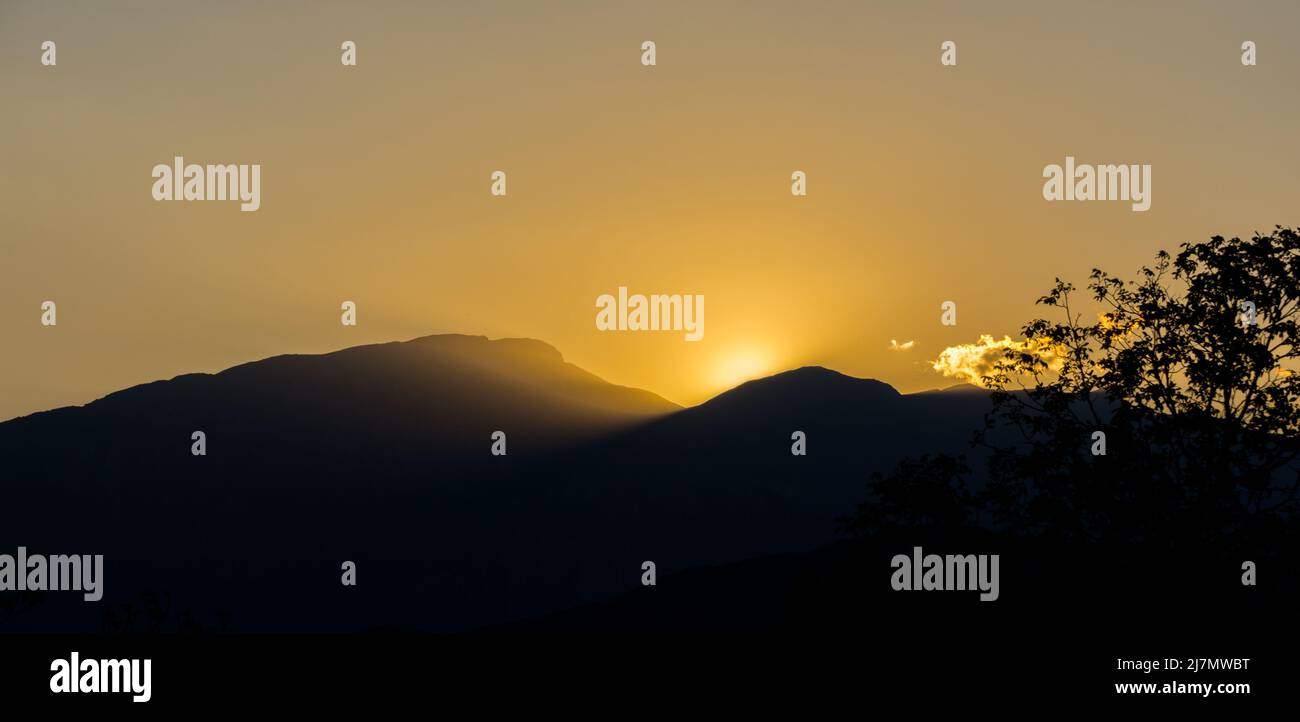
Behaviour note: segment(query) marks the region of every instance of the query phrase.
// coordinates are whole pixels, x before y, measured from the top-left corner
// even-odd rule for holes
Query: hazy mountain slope
[[[9,442],[3,451],[20,456],[81,457],[101,463],[108,459],[157,457],[168,460],[189,458],[191,431],[203,429],[210,439],[213,458],[247,457],[261,463],[301,454],[296,442],[304,440],[316,456],[336,447],[406,448],[486,448],[490,432],[499,429],[517,433],[524,449],[570,443],[595,433],[677,410],[677,406],[649,392],[611,385],[563,360],[557,350],[539,341],[446,335],[425,337],[406,342],[354,347],[322,355],[285,355],[237,366],[216,374],[192,374],[126,389],[86,405],[45,412],[0,424],[0,443]],[[87,431],[73,444],[46,431],[56,428],[62,433]]]
[[[669,570],[734,561],[762,554],[815,548],[834,539],[837,517],[847,514],[864,498],[870,473],[888,471],[905,455],[940,452],[968,453],[970,437],[991,405],[986,394],[902,395],[884,382],[850,377],[822,368],[808,367],[749,382],[707,402],[587,446],[550,466],[565,497],[567,518],[600,530],[601,545],[610,550],[626,544],[620,560],[642,554]],[[793,456],[791,435],[798,430],[806,435],[807,455]],[[610,495],[609,486],[617,481],[618,495]]]

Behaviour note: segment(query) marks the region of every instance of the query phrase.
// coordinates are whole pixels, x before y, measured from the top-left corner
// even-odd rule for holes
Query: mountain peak
[[[877,379],[854,377],[822,366],[810,365],[775,374],[771,376],[747,382],[741,386],[750,384],[773,385],[798,385],[807,387],[830,386],[844,388],[854,387],[867,389],[890,396],[900,396],[899,392],[890,385]]]
[[[450,353],[496,353],[548,362],[563,363],[565,358],[556,347],[535,338],[488,338],[484,336],[472,336],[462,333],[436,333],[429,336],[418,336],[410,341],[398,341],[410,345],[427,347]]]
[[[423,433],[437,438],[436,428],[451,438],[475,426],[498,428],[512,423],[517,431],[533,430],[534,437],[577,437],[676,411],[680,407],[648,391],[612,384],[564,360],[559,350],[543,341],[525,338],[490,339],[484,335],[440,334],[393,342],[364,344],[318,354],[287,353],[237,365],[215,373],[192,373],[118,390],[86,405],[55,410],[24,418],[72,413],[90,419],[107,413],[117,419],[152,414],[190,423],[189,418],[233,420],[255,414],[260,418],[287,416],[286,426],[302,416],[329,425],[329,431],[383,429],[394,435]]]
[[[902,395],[889,384],[873,379],[853,377],[821,366],[806,366],[767,377],[748,381],[707,401],[702,406],[718,407],[735,405],[772,404],[789,407],[814,406],[834,400],[851,400],[867,402],[897,399]]]
[[[548,343],[533,338],[506,338],[492,339],[482,335],[450,334],[434,334],[414,338],[402,343],[422,345],[438,346],[448,350],[456,349],[475,350],[493,350],[518,354],[557,361],[564,361],[560,351]]]

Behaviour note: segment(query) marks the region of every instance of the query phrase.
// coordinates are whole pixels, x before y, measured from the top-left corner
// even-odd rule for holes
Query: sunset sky
[[[646,388],[681,404],[695,404],[746,378],[812,363],[883,380],[906,392],[952,385],[930,366],[946,347],[1016,333],[1057,275],[1082,284],[1094,265],[1128,276],[1162,247],[1297,223],[1300,96],[1300,5],[1293,2],[981,2],[601,2],[4,2],[0,18],[0,419],[93,399],[130,385],[287,353],[309,353],[438,333],[532,337],[554,344],[568,360],[614,383]],[[1127,203],[1048,203],[1042,198],[1043,168],[1070,155],[1089,163],[1150,163],[1152,209],[1136,214]],[[235,203],[154,202],[150,169],[179,155],[194,163],[261,163],[261,209],[243,214]],[[639,293],[703,294],[707,300],[704,340],[686,343],[681,333],[597,332],[595,299],[622,286]],[[493,170],[508,172],[508,196],[488,194]],[[338,322],[344,299],[359,304],[357,327]],[[808,173],[808,197],[790,195],[793,170]],[[957,42],[958,66],[940,66],[939,45]],[[358,66],[339,64],[342,41],[358,43]],[[958,303],[958,325],[940,326],[940,303]],[[58,326],[41,326],[40,305],[58,303]],[[1239,63],[1245,39],[1259,46],[1256,68]],[[57,67],[39,63],[44,40],[57,42]],[[657,42],[657,66],[639,63],[644,40]]]

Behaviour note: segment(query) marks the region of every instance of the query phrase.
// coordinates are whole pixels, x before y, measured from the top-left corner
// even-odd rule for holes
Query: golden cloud
[[[1050,371],[1060,370],[1064,364],[1059,348],[1051,342],[1044,339],[1012,340],[1008,335],[999,340],[984,333],[976,343],[959,345],[946,348],[933,363],[932,368],[945,376],[981,386],[986,386],[983,377],[993,374],[997,363],[1005,361],[1007,353],[1030,353],[1042,360]]]

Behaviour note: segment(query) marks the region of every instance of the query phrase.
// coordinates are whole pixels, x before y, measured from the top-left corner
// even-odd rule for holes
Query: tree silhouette
[[[1076,308],[1073,285],[1059,279],[1038,304],[1058,310],[1058,320],[1035,319],[1022,328],[1027,343],[1011,349],[984,380],[995,404],[974,444],[986,454],[987,474],[974,480],[961,460],[941,456],[905,461],[892,474],[874,477],[869,485],[873,497],[845,527],[860,532],[902,527],[981,526],[1015,535],[1072,544],[1141,544],[1150,549],[1214,545],[1219,548],[1274,546],[1293,536],[1300,471],[1300,384],[1297,337],[1300,308],[1300,235],[1280,226],[1270,234],[1182,245],[1176,257],[1163,251],[1130,282],[1094,269],[1087,287],[1101,312],[1089,320]]]

